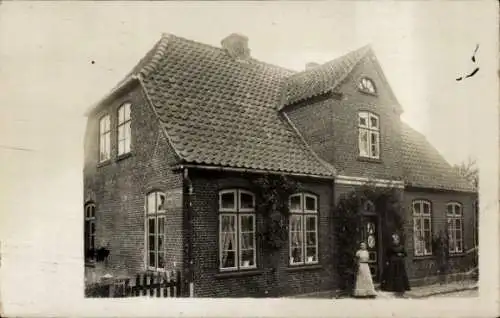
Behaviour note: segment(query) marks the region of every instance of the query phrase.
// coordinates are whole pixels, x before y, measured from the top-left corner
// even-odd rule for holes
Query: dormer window
[[[370,79],[365,77],[363,79],[362,77],[358,85],[359,90],[372,94],[376,94],[376,90],[374,82]]]
[[[376,159],[380,159],[380,125],[378,116],[370,112],[358,112],[359,148],[359,156],[365,158]]]

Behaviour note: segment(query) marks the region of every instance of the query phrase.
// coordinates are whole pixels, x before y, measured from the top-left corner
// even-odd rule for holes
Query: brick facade
[[[111,250],[105,270],[115,275],[132,275],[144,269],[145,263],[145,225],[144,210],[146,194],[153,190],[165,190],[182,188],[182,174],[171,171],[170,164],[175,162],[176,158],[150,106],[148,105],[141,89],[137,86],[103,107],[88,119],[85,140],[84,193],[85,202],[94,202],[96,206],[96,248],[107,247]],[[172,268],[175,262],[179,267],[183,260],[183,247],[182,208],[167,210],[168,219],[166,229],[167,265]],[[117,158],[117,109],[123,102],[131,102],[131,134],[132,138],[130,154],[122,158]],[[111,158],[108,163],[98,164],[98,121],[105,114],[111,114]]]

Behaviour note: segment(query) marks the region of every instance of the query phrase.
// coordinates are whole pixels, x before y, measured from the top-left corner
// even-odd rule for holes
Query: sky
[[[426,2],[369,2],[365,1],[321,2],[178,2],[25,2],[3,1],[0,5],[0,172],[1,186],[0,211],[9,211],[10,215],[1,214],[2,239],[32,252],[17,253],[17,261],[31,269],[34,280],[41,264],[52,264],[57,255],[65,255],[67,262],[78,264],[81,251],[78,239],[68,239],[76,230],[81,231],[79,214],[82,202],[83,135],[85,123],[84,112],[108,92],[154,44],[164,31],[218,47],[222,38],[236,31],[248,36],[251,53],[255,58],[291,69],[302,70],[308,62],[325,62],[367,44],[371,44],[394,92],[404,110],[403,120],[425,135],[450,163],[457,164],[471,157],[479,158],[497,150],[498,122],[498,30],[496,1]],[[457,83],[456,78],[473,70],[475,66],[471,60],[476,45],[480,45],[475,57],[480,70],[474,77]],[[27,290],[19,296],[19,302],[28,301],[39,289]],[[5,284],[29,274],[11,275]],[[67,274],[73,284],[80,284],[79,277]],[[57,299],[48,299],[43,306],[56,305]],[[48,226],[47,219],[58,220],[57,226]],[[75,268],[64,267],[68,274]],[[36,254],[36,263],[28,260]],[[42,247],[32,242],[45,242]],[[63,286],[58,292],[68,292]],[[9,250],[15,254],[19,249]]]

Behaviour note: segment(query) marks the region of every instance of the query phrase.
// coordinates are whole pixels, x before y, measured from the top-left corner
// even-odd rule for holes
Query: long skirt
[[[367,263],[360,263],[359,266],[356,279],[355,287],[353,295],[356,297],[372,297],[377,295],[374,286],[371,274],[370,269]]]

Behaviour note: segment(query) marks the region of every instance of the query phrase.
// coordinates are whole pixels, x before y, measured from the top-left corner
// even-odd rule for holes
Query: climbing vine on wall
[[[353,290],[357,266],[355,256],[356,251],[359,247],[359,241],[361,228],[361,213],[367,201],[371,201],[375,207],[375,212],[380,215],[384,215],[386,223],[382,226],[386,227],[382,232],[384,236],[382,240],[388,243],[391,233],[395,233],[399,234],[404,245],[404,234],[403,227],[404,223],[403,214],[403,209],[400,198],[400,189],[389,187],[384,188],[376,187],[373,183],[369,182],[354,190],[341,196],[335,208],[335,255],[337,271],[339,276],[340,288],[348,293]]]
[[[299,192],[301,187],[300,183],[286,176],[280,175],[273,175],[267,174],[252,180],[256,190],[256,211],[263,216],[263,222],[261,231],[259,231],[264,246],[273,250],[277,250],[283,247],[286,243],[288,239],[288,218],[289,212],[288,197],[294,193]]]

